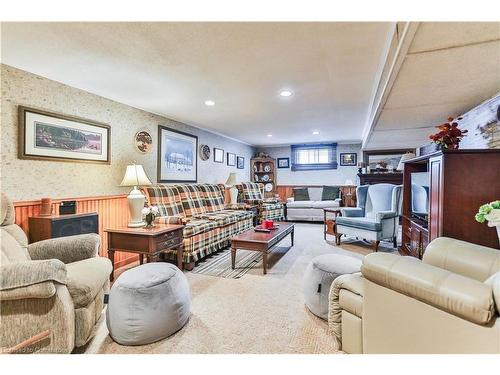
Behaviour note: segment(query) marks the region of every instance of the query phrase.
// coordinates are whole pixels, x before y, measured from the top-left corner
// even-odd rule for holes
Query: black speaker
[[[52,238],[70,236],[74,235],[90,233],[98,233],[98,214],[82,214],[82,215],[62,217],[57,218],[52,221]]]
[[[62,215],[71,214],[75,214],[76,212],[76,201],[62,201],[60,204],[59,210],[59,214]]]

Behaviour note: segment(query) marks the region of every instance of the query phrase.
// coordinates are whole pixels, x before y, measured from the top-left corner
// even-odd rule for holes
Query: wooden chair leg
[[[340,245],[340,239],[341,235],[340,234],[336,234],[335,237],[335,243],[336,245]]]
[[[195,265],[195,262],[190,262],[188,263],[183,263],[183,269],[189,271],[193,270]]]
[[[378,248],[380,241],[376,240],[378,241],[375,241],[374,246],[374,251],[377,252],[378,252]]]

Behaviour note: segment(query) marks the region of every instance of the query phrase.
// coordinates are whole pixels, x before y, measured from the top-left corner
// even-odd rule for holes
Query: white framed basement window
[[[338,164],[337,161],[337,143],[331,143],[327,144],[307,144],[291,145],[291,167],[292,171],[311,170],[337,169]]]

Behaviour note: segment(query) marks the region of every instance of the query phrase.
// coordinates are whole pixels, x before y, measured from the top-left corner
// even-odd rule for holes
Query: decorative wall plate
[[[273,189],[273,184],[271,183],[267,183],[266,185],[265,183],[264,190],[267,192],[271,192]]]
[[[264,171],[266,172],[270,172],[271,170],[271,166],[269,165],[265,165],[264,167]]]
[[[209,146],[207,145],[202,144],[201,146],[200,144],[200,159],[204,161],[208,160],[210,158],[211,150]]]
[[[269,175],[266,174],[262,176],[262,181],[266,181],[265,182],[270,180]]]
[[[146,131],[141,131],[137,132],[134,137],[134,143],[136,148],[140,153],[144,154],[148,153],[151,149],[152,145],[152,136]]]

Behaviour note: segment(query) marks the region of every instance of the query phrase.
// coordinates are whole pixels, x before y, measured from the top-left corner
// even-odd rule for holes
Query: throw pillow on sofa
[[[293,190],[294,200],[297,201],[309,201],[309,194],[307,188],[296,188],[294,189]]]
[[[339,187],[333,186],[323,186],[322,196],[322,200],[324,201],[329,200],[334,200],[338,198],[339,198]]]

